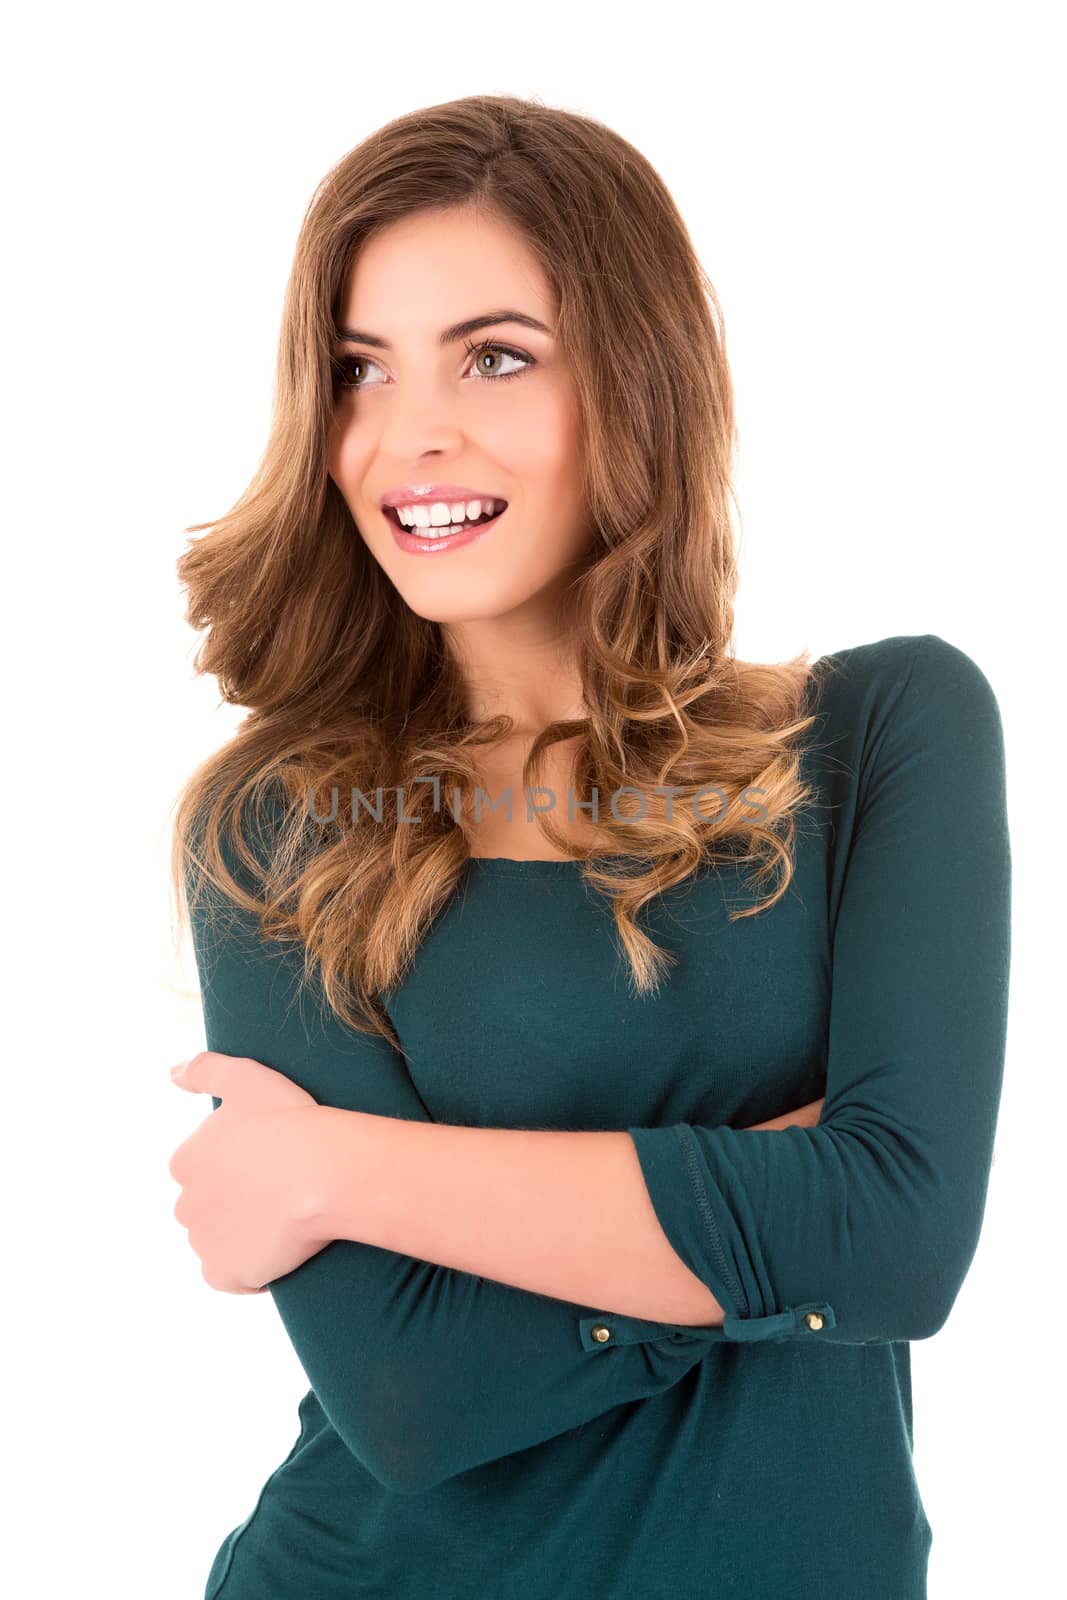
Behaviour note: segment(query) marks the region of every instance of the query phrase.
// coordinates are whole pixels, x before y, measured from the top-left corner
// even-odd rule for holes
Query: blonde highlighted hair
[[[716,860],[753,863],[756,886],[779,879],[764,901],[730,915],[766,912],[785,894],[794,869],[795,815],[811,793],[800,777],[799,737],[809,726],[819,672],[807,653],[775,665],[739,661],[732,653],[736,562],[731,515],[736,440],[733,395],[719,302],[664,183],[636,148],[596,120],[526,99],[486,94],[421,109],[390,122],[343,157],[317,186],[302,223],[284,303],[270,439],[251,485],[225,516],[184,530],[197,535],[177,562],[191,626],[203,632],[194,667],[216,678],[223,698],[249,711],[235,736],[196,770],[179,793],[173,834],[172,885],[188,908],[208,887],[256,918],[262,934],[298,945],[330,1008],[351,1027],[396,1040],[382,998],[401,981],[428,926],[452,895],[468,856],[479,748],[511,730],[509,717],[472,721],[463,679],[437,624],[412,612],[369,552],[325,463],[335,400],[334,345],[346,280],[361,246],[374,232],[424,209],[472,205],[521,232],[558,297],[556,336],[578,388],[594,545],[567,595],[587,718],[549,724],[529,749],[522,782],[540,784],[549,745],[575,740],[572,787],[578,802],[636,789],[640,804],[599,813],[595,854],[578,851],[544,813],[537,825],[612,903],[615,928],[639,994],[653,992],[672,957],[649,940],[637,920],[645,902]],[[354,787],[367,796],[403,790],[391,816],[416,816],[417,825],[355,820],[346,799]],[[640,351],[639,377],[620,380],[620,352]],[[345,799],[327,823],[311,818],[330,812],[333,788]],[[455,790],[461,804],[434,805]]]

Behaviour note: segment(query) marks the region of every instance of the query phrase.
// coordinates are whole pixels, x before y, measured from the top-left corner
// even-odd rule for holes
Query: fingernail
[[[179,1077],[184,1071],[189,1062],[181,1061],[170,1069],[170,1073],[173,1079]]]

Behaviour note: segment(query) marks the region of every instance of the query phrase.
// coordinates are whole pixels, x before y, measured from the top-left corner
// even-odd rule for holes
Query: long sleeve
[[[718,1332],[615,1316],[356,1242],[338,1239],[268,1288],[288,1335],[327,1418],[352,1454],[384,1485],[400,1492],[420,1492],[464,1471],[574,1430],[613,1407],[670,1389],[704,1354]],[[190,917],[209,1049],[256,1060],[285,1074],[324,1104],[403,1119],[433,1121],[411,1080],[404,1059],[388,1040],[351,1031],[310,1004],[309,991],[301,988],[302,954],[261,936],[250,918],[211,892]],[[226,847],[223,853],[239,881],[245,876]]]
[[[1003,735],[998,705],[986,677],[965,652],[929,633],[918,638],[903,680],[868,698],[863,707],[858,784],[834,821],[848,856],[833,923],[832,978],[824,1105],[819,1126],[771,1132],[689,1124],[630,1128],[652,1203],[670,1243],[726,1309],[725,1335],[736,1340],[810,1338],[853,1345],[924,1339],[943,1327],[974,1256],[983,1220],[1003,1074],[1009,989],[1011,872]]]

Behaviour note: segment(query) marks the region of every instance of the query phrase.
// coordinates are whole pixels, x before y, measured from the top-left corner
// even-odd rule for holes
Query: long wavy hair
[[[223,699],[248,710],[235,735],[195,771],[175,800],[171,886],[187,913],[206,889],[255,917],[261,935],[298,945],[330,1008],[350,1027],[397,1041],[385,1007],[431,922],[455,891],[468,858],[479,749],[511,731],[512,718],[471,719],[462,673],[437,623],[412,612],[370,553],[327,467],[327,442],[338,390],[334,351],[347,276],[362,245],[374,232],[424,209],[472,205],[520,230],[558,295],[557,338],[577,382],[593,543],[568,592],[586,718],[549,723],[528,750],[522,782],[538,785],[551,744],[575,740],[572,787],[579,802],[597,793],[596,850],[580,850],[541,813],[537,826],[608,900],[637,993],[649,994],[673,959],[638,926],[641,907],[706,864],[747,862],[767,898],[730,916],[764,913],[785,894],[794,869],[795,816],[811,794],[800,775],[799,736],[814,722],[810,700],[821,674],[807,652],[777,665],[739,661],[732,652],[737,567],[731,517],[736,428],[721,308],[667,188],[645,157],[599,121],[526,99],[479,94],[418,110],[390,122],[344,156],[319,183],[302,222],[284,302],[269,441],[252,482],[229,513],[197,525],[176,569],[188,596],[187,622],[203,634],[193,668],[216,677]],[[416,818],[418,825],[366,824],[346,799],[354,789],[373,807],[384,792],[404,797],[388,814]],[[620,383],[611,352],[632,344],[642,351],[642,381]]]

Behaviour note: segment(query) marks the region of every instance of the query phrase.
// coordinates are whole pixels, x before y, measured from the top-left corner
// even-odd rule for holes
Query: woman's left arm
[[[855,816],[840,819],[851,831],[835,924],[825,1100],[818,1126],[776,1133],[690,1125],[630,1129],[653,1206],[670,1243],[726,1310],[724,1326],[737,1337],[780,1339],[817,1326],[819,1342],[874,1343],[927,1339],[948,1319],[976,1250],[983,1220],[1004,1069],[1009,997],[1011,869],[1003,730],[997,701],[983,672],[969,656],[934,634],[912,641],[898,679],[863,696],[864,737]],[[815,1297],[829,1307],[814,1324],[802,1308]]]

